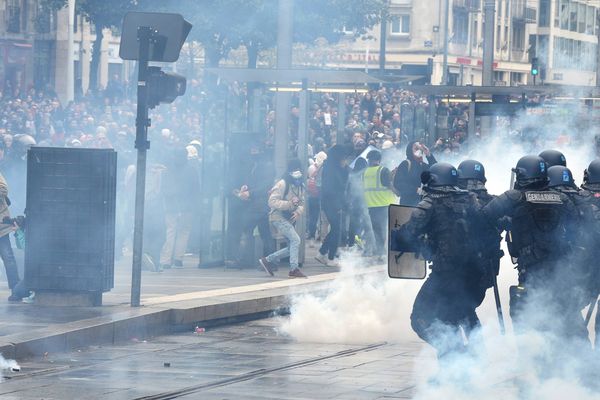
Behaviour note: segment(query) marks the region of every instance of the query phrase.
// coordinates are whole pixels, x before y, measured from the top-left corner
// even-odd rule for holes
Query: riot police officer
[[[499,230],[493,225],[484,223],[479,219],[480,225],[475,228],[478,239],[478,262],[479,270],[473,272],[473,286],[471,292],[474,296],[475,307],[479,307],[484,300],[487,289],[493,287],[495,292],[501,327],[502,331],[504,328],[497,285],[497,276],[499,272],[500,259],[504,254],[500,249],[501,236]],[[487,180],[485,176],[485,168],[479,161],[473,160],[465,160],[458,165],[458,183],[460,188],[471,192],[476,196],[480,206],[485,206],[496,197],[488,193],[485,184]]]
[[[511,243],[509,249],[511,256],[518,259],[519,285],[510,287],[510,312],[516,332],[532,329],[542,332],[551,332],[561,339],[576,334],[579,338],[584,334],[585,328],[582,318],[571,298],[571,288],[564,276],[571,272],[566,268],[561,268],[570,255],[572,247],[570,241],[576,238],[572,231],[576,213],[575,207],[568,197],[559,192],[548,190],[548,165],[542,157],[530,155],[521,158],[513,170],[516,175],[515,189],[507,191],[493,200],[483,208],[483,214],[490,222],[505,230],[510,229]],[[503,217],[509,217],[511,221],[510,227],[504,226]]]
[[[448,355],[465,350],[466,346],[461,333],[461,328],[468,337],[474,321],[477,321],[474,303],[469,293],[470,282],[473,271],[476,267],[474,246],[468,241],[470,221],[477,216],[478,204],[475,196],[464,190],[458,188],[458,172],[452,165],[445,163],[438,163],[422,174],[421,179],[424,186],[424,196],[407,223],[392,232],[391,241],[392,250],[403,251],[402,247],[403,243],[413,243],[427,235],[426,250],[422,251],[426,259],[431,262],[431,272],[415,299],[411,317],[411,325],[417,335],[436,349],[440,360]]]
[[[548,168],[549,188],[562,193],[569,198],[575,207],[577,213],[573,222],[572,232],[576,235],[571,260],[565,267],[570,269],[570,274],[563,277],[570,282],[572,299],[579,304],[576,309],[581,310],[589,304],[592,296],[590,284],[593,280],[593,271],[589,268],[595,265],[596,252],[595,248],[600,238],[600,210],[595,203],[592,192],[584,189],[579,189],[575,183],[572,173],[566,166],[556,165]]]
[[[590,210],[594,217],[589,219],[598,222],[600,213],[600,159],[596,159],[590,163],[588,167],[584,172],[584,182],[581,189],[587,194],[586,198],[589,200]],[[590,297],[596,300],[600,291],[600,271],[598,265],[598,256],[600,256],[600,250],[595,246],[590,246],[592,250],[590,251],[589,274],[588,286]],[[596,311],[595,332],[595,347],[597,351],[600,346],[600,312]],[[596,245],[600,239],[600,234],[597,229],[600,223],[596,223],[592,238],[593,241]],[[600,310],[600,302],[598,306]],[[593,306],[592,302],[590,305]]]
[[[545,160],[549,168],[553,166],[561,166],[566,167],[567,163],[566,158],[562,152],[555,150],[549,149],[551,150],[543,150],[538,156]]]

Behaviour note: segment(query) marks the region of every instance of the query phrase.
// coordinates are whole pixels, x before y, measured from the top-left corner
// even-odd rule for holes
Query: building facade
[[[68,77],[66,65],[68,61],[69,43],[69,33],[68,12],[66,8],[59,11],[47,11],[39,0],[1,0],[0,5],[0,90],[4,94],[22,92],[32,87],[37,88],[53,87],[63,102],[69,99],[66,93],[66,79],[74,79],[75,93],[85,93],[89,88],[89,75],[93,42],[96,36],[92,25],[80,16],[76,16],[73,28],[74,70],[73,77]],[[118,31],[105,29],[100,55],[98,81],[99,87],[104,87],[110,78],[116,76],[122,80],[127,80],[130,69],[128,64],[123,62],[118,55],[120,37]]]
[[[597,20],[598,6],[600,2],[585,0],[539,0],[539,18],[536,35],[531,40],[531,45],[535,46],[540,65],[540,77],[545,83],[552,84],[581,85],[595,85],[596,77],[596,65],[598,50],[597,41],[598,25]]]
[[[544,83],[594,85],[595,81],[596,27],[595,22],[597,7],[584,0],[496,0],[495,10],[494,53],[494,84],[498,86],[511,86],[533,84],[531,73],[531,59],[537,56],[543,68],[537,82],[543,77]],[[450,85],[482,85],[483,34],[485,29],[483,6],[484,0],[390,0],[390,16],[385,28],[386,42],[385,70],[389,73],[417,78],[412,84],[428,83],[429,79],[418,78],[431,75],[431,84],[440,84],[443,76],[444,36],[447,4],[448,8],[448,80]],[[366,35],[372,39],[354,41],[349,38],[334,46],[326,63],[329,67],[359,68],[369,70],[379,69],[381,26],[376,26]]]

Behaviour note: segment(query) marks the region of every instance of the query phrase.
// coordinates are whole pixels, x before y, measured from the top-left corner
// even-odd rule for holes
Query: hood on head
[[[412,149],[413,145],[419,141],[411,141],[407,144],[406,149],[406,158],[412,161],[416,161],[415,160]]]

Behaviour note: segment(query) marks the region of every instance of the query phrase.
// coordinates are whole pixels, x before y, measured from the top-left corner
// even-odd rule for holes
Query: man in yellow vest
[[[380,151],[376,150],[372,150],[367,154],[367,158],[369,166],[364,172],[363,177],[363,187],[366,205],[368,209],[375,238],[374,248],[376,256],[381,257],[385,255],[385,245],[387,233],[388,205],[397,203],[397,198],[390,188],[391,184],[391,174],[390,170],[380,165],[382,156]]]

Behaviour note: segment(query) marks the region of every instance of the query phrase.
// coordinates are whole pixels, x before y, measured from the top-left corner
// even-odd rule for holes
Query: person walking
[[[297,159],[293,159],[288,162],[288,166],[286,174],[275,185],[272,189],[269,196],[268,203],[271,210],[269,219],[273,228],[288,241],[288,246],[273,253],[259,259],[259,263],[269,275],[274,276],[273,270],[276,268],[274,262],[278,260],[289,256],[290,262],[289,278],[307,278],[299,269],[299,255],[301,240],[295,228],[295,224],[300,218],[304,210],[304,191],[302,179],[303,176],[301,162]]]
[[[316,257],[317,261],[327,266],[337,266],[335,259],[340,242],[342,215],[342,211],[346,202],[346,197],[345,193],[348,182],[349,172],[348,166],[350,153],[344,146],[336,145],[329,150],[328,157],[323,166],[322,179],[321,202],[321,206],[325,214],[330,225],[330,230],[323,242]]]

